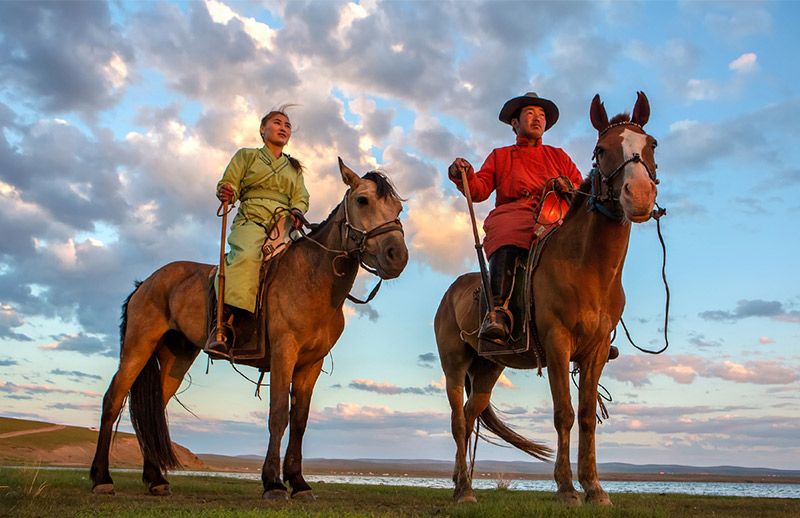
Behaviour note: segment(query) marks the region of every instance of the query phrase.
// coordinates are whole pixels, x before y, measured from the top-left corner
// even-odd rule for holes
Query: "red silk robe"
[[[496,190],[496,205],[484,221],[485,236],[483,247],[488,258],[501,246],[512,245],[529,250],[535,236],[536,226],[535,217],[546,181],[565,175],[577,189],[583,178],[573,162],[562,149],[542,144],[540,138],[534,146],[527,146],[528,141],[523,137],[517,137],[517,145],[494,149],[476,174],[468,174],[470,194],[475,203],[488,199],[492,192]],[[450,177],[460,191],[464,192],[461,178]]]

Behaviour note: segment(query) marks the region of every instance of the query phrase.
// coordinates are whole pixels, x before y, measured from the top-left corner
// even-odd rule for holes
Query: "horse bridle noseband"
[[[353,253],[359,253],[359,260],[361,267],[375,275],[378,273],[364,264],[360,254],[366,251],[367,240],[388,232],[397,231],[404,235],[402,224],[399,218],[386,221],[375,226],[369,230],[363,230],[354,226],[350,221],[347,201],[351,190],[349,188],[343,199],[343,208],[345,215],[345,220],[339,224],[344,225],[345,229],[343,232],[343,252],[345,257],[349,257]],[[353,247],[349,247],[350,242],[353,242]]]
[[[625,168],[629,163],[641,163],[644,167],[652,181],[657,185],[659,181],[656,176],[655,169],[651,170],[647,163],[642,159],[640,153],[634,153],[631,157],[623,161],[611,174],[606,174],[601,171],[597,158],[598,145],[604,134],[614,127],[621,126],[634,126],[644,131],[640,125],[633,122],[626,121],[617,123],[610,125],[606,128],[598,135],[598,139],[592,155],[593,167],[590,173],[591,191],[588,202],[590,210],[599,212],[614,221],[622,221],[623,216],[619,214],[615,214],[604,205],[605,202],[619,203],[619,193],[615,196],[611,186],[611,182],[617,174]],[[601,194],[600,179],[606,188],[606,194]]]

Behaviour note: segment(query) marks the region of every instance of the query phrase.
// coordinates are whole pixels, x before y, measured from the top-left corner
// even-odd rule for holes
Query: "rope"
[[[666,249],[660,226],[660,218],[666,214],[666,210],[656,204],[657,210],[653,210],[652,217],[656,220],[657,228],[657,233],[662,249],[662,270],[661,268],[662,279],[665,289],[665,307],[664,330],[664,341],[665,345],[658,351],[653,351],[640,347],[633,341],[625,323],[622,317],[620,320],[628,340],[636,349],[649,354],[661,354],[669,347],[668,336],[668,329],[670,298],[670,293],[668,283],[666,277]]]

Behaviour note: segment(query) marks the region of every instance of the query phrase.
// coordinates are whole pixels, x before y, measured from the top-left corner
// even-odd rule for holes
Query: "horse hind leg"
[[[104,396],[99,435],[95,454],[90,471],[90,477],[93,482],[92,493],[97,494],[114,494],[114,484],[109,471],[109,457],[114,423],[118,420],[128,393],[148,361],[156,344],[156,340],[139,342],[131,341],[122,344],[125,354],[121,356],[120,365],[109,386]]]
[[[161,418],[170,399],[175,395],[186,373],[198,354],[200,350],[192,345],[182,334],[176,331],[169,331],[162,336],[155,353],[151,358],[143,373],[147,372],[147,380],[142,375],[137,383],[141,382],[143,391],[151,387],[155,389],[149,392],[152,399],[148,398],[149,409],[145,409],[146,413],[155,415],[146,426],[153,428],[166,441],[158,441],[158,447],[143,448],[143,481],[149,484],[149,492],[155,496],[168,496],[172,494],[166,475],[166,469],[179,466],[179,462],[173,450],[165,420],[162,422]],[[159,395],[161,400],[161,413],[157,411]],[[148,453],[144,454],[145,449]]]

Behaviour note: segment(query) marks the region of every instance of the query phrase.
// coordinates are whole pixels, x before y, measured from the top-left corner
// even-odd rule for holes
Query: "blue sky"
[[[406,200],[403,218],[411,260],[401,278],[385,284],[369,307],[346,306],[348,325],[318,381],[304,451],[306,457],[452,459],[455,451],[431,323],[442,294],[460,273],[477,269],[465,201],[446,178],[446,166],[459,155],[479,165],[491,149],[513,143],[512,131],[496,119],[505,100],[532,90],[557,102],[562,116],[544,141],[564,149],[586,175],[596,135],[587,118],[591,98],[599,92],[610,114],[632,110],[639,89],[648,95],[653,112],[647,130],[658,139],[659,204],[669,212],[662,222],[671,294],[668,352],[645,356],[618,338],[622,356],[607,367],[601,382],[613,396],[609,419],[598,428],[597,461],[798,468],[800,425],[800,292],[796,222],[800,209],[800,171],[794,158],[800,112],[800,71],[792,51],[800,46],[794,22],[800,14],[797,2],[207,2],[0,2],[0,415],[97,427],[102,396],[117,366],[119,307],[137,280],[172,260],[216,261],[219,231],[214,187],[230,157],[241,146],[258,146],[258,120],[270,108],[291,102],[295,133],[287,150],[306,164],[312,221],[324,218],[345,192],[337,170],[337,155],[358,172],[387,171]],[[266,450],[266,402],[253,397],[253,386],[219,361],[209,368],[201,356],[178,396],[197,418],[173,402],[168,408],[173,439],[199,453],[260,454]],[[660,280],[661,254],[654,221],[634,227],[624,277],[628,304],[624,316],[638,344],[659,349],[663,338],[664,290]],[[510,424],[529,437],[555,445],[549,385],[531,371],[506,371],[492,398]],[[483,444],[478,453],[483,459],[524,460],[523,453]],[[376,280],[364,274],[354,292],[363,297]],[[492,208],[488,201],[476,207],[480,219]]]

